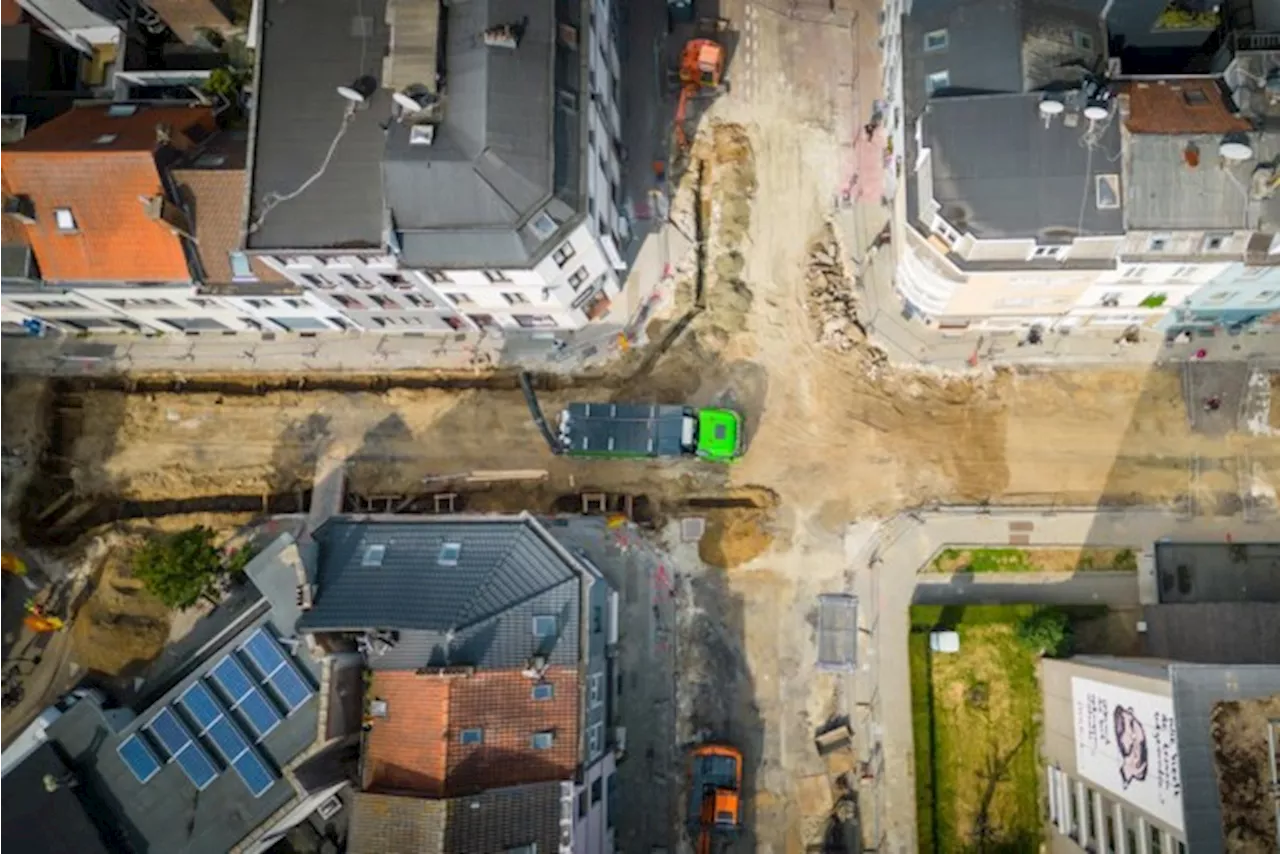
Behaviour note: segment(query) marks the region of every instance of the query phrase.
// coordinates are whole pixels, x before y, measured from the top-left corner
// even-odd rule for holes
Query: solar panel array
[[[254,797],[261,797],[279,778],[254,747],[288,715],[300,708],[315,693],[277,642],[265,629],[259,629],[250,636],[237,652],[230,653],[212,667],[202,680],[191,683],[174,704],[162,708],[143,729],[125,739],[116,750],[137,781],[146,784],[164,766],[154,747],[158,746],[169,761],[176,763],[199,791],[209,786],[222,773],[205,746],[210,744],[225,767],[233,768]],[[248,670],[256,672],[258,679],[250,677]]]

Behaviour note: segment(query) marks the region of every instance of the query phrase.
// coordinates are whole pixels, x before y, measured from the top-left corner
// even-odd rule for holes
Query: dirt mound
[[[751,561],[765,552],[773,542],[774,536],[769,529],[770,516],[766,512],[755,508],[736,507],[714,510],[707,514],[705,532],[699,543],[699,555],[702,561],[710,565],[723,568],[732,568]]]
[[[1226,836],[1226,851],[1236,854],[1260,854],[1274,850],[1277,834],[1274,811],[1266,784],[1270,774],[1266,757],[1268,749],[1267,720],[1280,715],[1280,694],[1265,698],[1242,701],[1226,701],[1215,704],[1211,716],[1211,732],[1214,744],[1214,757]]]
[[[129,561],[134,541],[116,543],[103,559],[95,589],[76,616],[72,627],[73,656],[81,666],[110,675],[120,675],[129,669],[153,660],[163,649],[170,633],[169,610],[146,590],[140,581],[132,577]]]

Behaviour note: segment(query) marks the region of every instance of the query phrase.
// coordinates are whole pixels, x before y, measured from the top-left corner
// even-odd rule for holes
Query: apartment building
[[[616,641],[616,597],[596,567],[561,544],[532,516],[381,519],[334,516],[316,531],[317,556],[309,586],[302,593],[301,630],[332,659],[356,658],[367,671],[366,714],[347,850],[353,852],[403,851],[412,839],[421,851],[528,850],[609,854],[614,847],[611,813],[616,798],[613,735],[609,728],[612,678],[609,650]]]
[[[1276,696],[1280,689],[1280,667],[1273,665],[1188,664],[1164,660],[1079,656],[1064,660],[1043,659],[1041,669],[1044,712],[1043,762],[1049,805],[1049,850],[1058,854],[1092,851],[1101,854],[1210,854],[1232,850],[1262,850],[1267,841],[1252,830],[1273,820],[1275,805],[1267,798],[1251,798],[1250,787],[1276,786],[1274,756],[1268,764],[1266,749],[1280,734]]]
[[[361,329],[400,332],[486,331],[498,334],[546,334],[579,328],[608,312],[624,267],[618,248],[629,232],[620,208],[619,71],[611,3],[495,0],[416,4],[395,0],[369,0],[358,13],[337,0],[316,5],[264,4],[247,250]]]
[[[949,2],[916,0],[902,18],[902,51],[890,51],[885,70],[887,96],[900,97],[907,119],[906,227],[896,282],[906,312],[943,327],[1059,329],[1087,326],[1180,329],[1167,318],[1204,295],[1222,291],[1212,284],[1247,263],[1246,254],[1280,232],[1280,203],[1275,158],[1280,151],[1280,132],[1266,88],[1280,55],[1251,54],[1238,39],[1228,50],[1205,44],[1208,34],[1173,33],[1163,42],[1150,34],[1161,4],[1062,4],[1038,0]],[[1151,54],[1178,70],[1162,72]]]

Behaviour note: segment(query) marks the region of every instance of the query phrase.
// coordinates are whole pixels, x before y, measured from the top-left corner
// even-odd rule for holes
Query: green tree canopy
[[[1016,635],[1022,643],[1037,653],[1049,657],[1062,657],[1069,654],[1071,646],[1071,636],[1069,618],[1064,612],[1054,609],[1041,609],[1019,619],[1016,628]]]
[[[216,604],[215,594],[225,570],[223,554],[214,544],[215,533],[209,528],[198,526],[180,532],[151,538],[134,553],[133,560],[133,572],[156,597],[171,608],[188,609],[202,598]]]

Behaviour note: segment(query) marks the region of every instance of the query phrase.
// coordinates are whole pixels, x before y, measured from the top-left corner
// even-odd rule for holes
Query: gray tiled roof
[[[389,128],[383,174],[385,196],[405,264],[417,266],[447,267],[526,264],[550,238],[537,235],[529,226],[529,220],[545,210],[561,226],[576,213],[565,201],[556,198],[556,149],[579,144],[575,138],[557,138],[555,90],[572,94],[577,88],[576,72],[568,82],[564,71],[557,72],[566,50],[557,46],[557,3],[552,0],[475,0],[447,6],[446,91],[443,116],[432,145],[410,145],[408,125],[395,124]],[[522,21],[525,29],[516,50],[487,46],[479,36],[488,27]]]
[[[434,800],[364,793],[355,793],[348,834],[347,854],[495,854],[531,844],[540,852],[557,851],[560,843],[559,831],[561,783],[552,782],[486,791],[474,796],[444,800]]]
[[[1131,134],[1126,140],[1125,161],[1129,179],[1126,195],[1126,221],[1131,229],[1208,229],[1280,228],[1280,197],[1261,202],[1248,199],[1251,177],[1257,164],[1271,161],[1280,154],[1280,132],[1250,133],[1249,139],[1255,158],[1242,164],[1220,163],[1217,152],[1221,139],[1213,135]],[[1200,166],[1192,169],[1185,164],[1184,153],[1189,146],[1195,146],[1201,154]]]
[[[347,102],[336,93],[337,86],[348,85],[362,75],[377,76],[390,39],[385,22],[385,0],[315,0],[304,2],[265,2],[255,117],[252,184],[253,216],[257,216],[266,194],[295,192],[320,167],[340,125]],[[383,227],[381,163],[385,141],[381,125],[392,114],[389,94],[380,88],[354,116],[322,177],[297,198],[276,206],[248,241],[251,248],[293,249],[382,246]]]
[[[334,518],[315,533],[320,546],[318,586],[313,607],[301,617],[299,627],[309,630],[399,629],[441,633],[483,629],[486,621],[518,605],[579,580],[579,571],[532,516],[505,519],[479,518],[400,522]],[[453,566],[440,563],[442,545],[455,542],[462,547]],[[379,565],[363,565],[370,546],[385,548]]]
[[[1040,236],[1086,236],[1124,233],[1120,209],[1098,209],[1095,204],[1095,176],[1106,173],[1120,173],[1119,121],[1110,121],[1092,152],[1082,142],[1085,122],[1071,129],[1059,118],[1046,127],[1038,111],[1039,94],[1017,94],[932,99],[924,115],[923,142],[932,152],[933,195],[944,217],[962,231],[968,230],[980,238],[1024,238]]]

